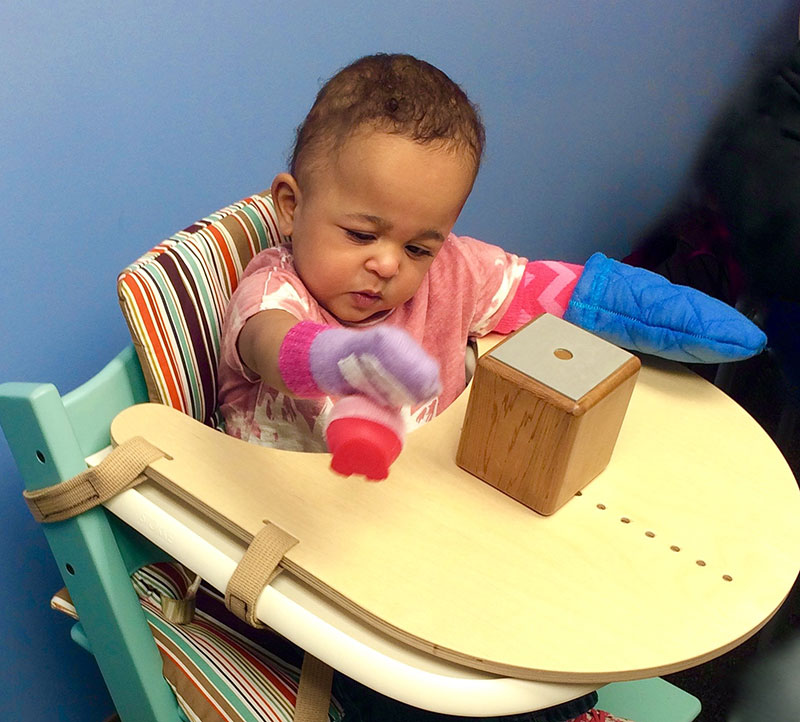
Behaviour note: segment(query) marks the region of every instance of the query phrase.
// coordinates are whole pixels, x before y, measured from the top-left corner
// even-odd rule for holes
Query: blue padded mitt
[[[717,363],[747,358],[762,351],[766,344],[766,336],[758,327],[729,305],[690,287],[673,284],[660,275],[610,259],[597,252],[588,261],[571,297],[563,318],[621,347],[682,362]]]

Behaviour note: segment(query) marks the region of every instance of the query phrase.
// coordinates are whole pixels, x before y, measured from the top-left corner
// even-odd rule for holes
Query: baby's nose
[[[400,253],[395,249],[389,246],[381,248],[376,248],[375,251],[366,262],[366,268],[384,278],[390,278],[398,274],[400,262]]]

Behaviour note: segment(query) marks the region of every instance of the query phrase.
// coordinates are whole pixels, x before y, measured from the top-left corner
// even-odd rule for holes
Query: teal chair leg
[[[43,530],[80,616],[86,642],[94,654],[122,722],[176,722],[182,718],[175,697],[161,674],[161,659],[129,579],[129,570],[104,508],[96,508],[70,520],[43,525]],[[37,489],[71,477],[85,469],[84,453],[74,433],[61,398],[53,385],[5,384],[0,389],[0,421],[15,459],[28,489]]]
[[[666,681],[657,677],[641,680],[609,684],[597,691],[599,699],[597,707],[617,716],[630,719],[636,722],[692,722],[701,712],[701,703],[697,698]]]

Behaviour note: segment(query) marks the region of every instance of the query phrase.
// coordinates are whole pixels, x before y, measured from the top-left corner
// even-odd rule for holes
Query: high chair
[[[32,491],[70,478],[83,471],[94,456],[109,446],[109,423],[123,408],[149,400],[170,405],[208,425],[221,427],[216,407],[216,369],[221,321],[225,306],[247,262],[262,249],[281,242],[269,196],[260,193],[217,212],[158,245],[121,273],[118,286],[121,305],[134,342],[87,382],[63,396],[50,384],[12,383],[0,385],[0,421],[27,490]],[[268,649],[261,658],[264,677],[251,681],[275,716],[256,717],[242,700],[246,694],[235,684],[235,655],[222,656],[234,671],[211,677],[220,700],[200,711],[186,693],[195,688],[194,668],[178,670],[180,706],[165,676],[169,667],[173,688],[180,661],[170,646],[184,635],[180,625],[166,623],[131,583],[131,574],[147,565],[176,558],[216,586],[225,583],[226,572],[203,568],[218,549],[224,558],[240,554],[218,529],[200,530],[178,510],[172,520],[162,520],[158,506],[170,509],[169,498],[129,489],[104,507],[95,507],[69,519],[42,525],[69,593],[57,597],[55,605],[78,616],[71,637],[95,656],[122,722],[170,722],[181,719],[293,720],[297,669],[281,660],[292,647],[268,631],[250,634]],[[543,683],[499,677],[439,660],[344,620],[284,574],[269,591],[269,625],[329,664],[385,694],[415,706],[450,714],[494,716],[547,707],[583,694],[597,685]],[[600,689],[600,708],[641,722],[691,722],[700,712],[700,701],[658,677],[646,680],[612,683]],[[335,699],[328,708],[328,719],[339,719],[340,710]],[[201,536],[217,537],[216,547]]]

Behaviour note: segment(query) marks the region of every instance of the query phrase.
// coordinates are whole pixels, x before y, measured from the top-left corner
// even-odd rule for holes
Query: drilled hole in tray
[[[596,507],[601,510],[605,510],[606,508],[607,507],[603,504],[597,504]]]
[[[644,535],[650,538],[654,538],[655,537],[655,533],[651,531],[646,531]]]
[[[696,564],[701,567],[707,566],[705,561],[700,559],[701,560],[696,560]]]
[[[722,576],[723,580],[724,580],[729,582],[733,580],[731,575],[726,574]]]
[[[573,357],[573,353],[567,349],[563,348],[558,348],[553,351],[555,357],[561,360],[571,360]]]
[[[627,524],[629,524],[631,520],[627,517],[621,517],[620,520],[620,522]]]
[[[672,545],[670,548],[671,550],[675,552],[679,552],[680,551],[680,547],[676,545]]]

